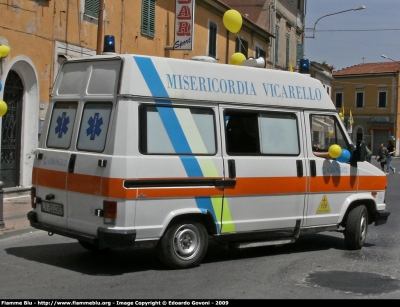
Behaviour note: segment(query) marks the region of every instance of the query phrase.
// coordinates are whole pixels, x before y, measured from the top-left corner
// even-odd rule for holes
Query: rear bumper
[[[375,211],[375,226],[382,225],[386,223],[389,215],[390,215],[390,212],[386,211]]]
[[[136,230],[119,230],[111,229],[100,227],[97,230],[97,235],[95,236],[57,226],[51,225],[44,223],[38,222],[37,213],[31,210],[27,215],[28,220],[30,221],[30,225],[35,228],[52,233],[75,239],[84,241],[102,247],[114,248],[121,247],[132,247],[136,246],[135,242],[136,238]]]

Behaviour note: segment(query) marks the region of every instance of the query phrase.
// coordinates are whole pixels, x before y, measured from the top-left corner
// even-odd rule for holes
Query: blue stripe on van
[[[158,111],[176,152],[180,152],[191,153],[191,149],[179,121],[173,109],[163,108],[158,108]],[[151,59],[144,57],[138,57],[134,56],[134,58],[153,97],[170,98]],[[204,177],[204,175],[197,159],[193,156],[179,156],[182,162],[186,172],[189,177]],[[195,198],[197,206],[201,211],[208,210],[212,215],[220,233],[220,228],[218,222],[210,197],[202,197],[200,198]],[[167,104],[171,104],[171,101],[164,101],[162,103]],[[156,103],[161,102],[155,99]]]
[[[173,109],[171,108],[157,108],[159,114],[171,140],[173,146],[176,153],[191,153],[191,149],[188,143],[184,133],[177,117]]]
[[[216,218],[216,215],[210,197],[197,197],[195,198],[198,208],[203,211],[204,210],[208,210],[213,215],[217,229],[218,233],[220,233],[220,227]],[[204,213],[206,213],[205,211]]]
[[[169,98],[168,94],[163,85],[158,73],[157,72],[155,68],[151,59],[144,57],[138,57],[134,56],[134,60],[135,60],[153,96],[156,97],[160,97]]]
[[[176,153],[191,153],[191,149],[182,128],[176,115],[172,109],[166,108],[158,108],[158,111],[174,148]],[[151,59],[144,57],[133,57],[136,62],[152,95],[160,97],[169,98],[168,94]],[[205,177],[197,160],[194,156],[179,156],[185,168],[186,172],[189,177]]]

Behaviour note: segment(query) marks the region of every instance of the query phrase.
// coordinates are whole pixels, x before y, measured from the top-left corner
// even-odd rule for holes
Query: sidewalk
[[[3,219],[4,227],[0,229],[0,239],[29,232],[37,230],[35,228],[31,227],[27,218],[27,213],[32,210],[30,200],[30,189],[12,188],[5,188],[3,194]]]

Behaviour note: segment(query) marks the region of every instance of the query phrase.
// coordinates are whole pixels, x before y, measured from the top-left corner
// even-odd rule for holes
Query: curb
[[[38,231],[38,229],[28,226],[29,227],[25,227],[16,229],[10,229],[4,228],[6,229],[0,229],[0,240],[3,239],[11,237],[28,233],[36,231]]]

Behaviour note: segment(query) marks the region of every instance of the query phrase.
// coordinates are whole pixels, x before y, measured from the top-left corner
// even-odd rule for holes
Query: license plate
[[[42,201],[41,206],[41,211],[44,212],[60,216],[64,216],[63,205],[61,204],[53,203],[45,201]]]

